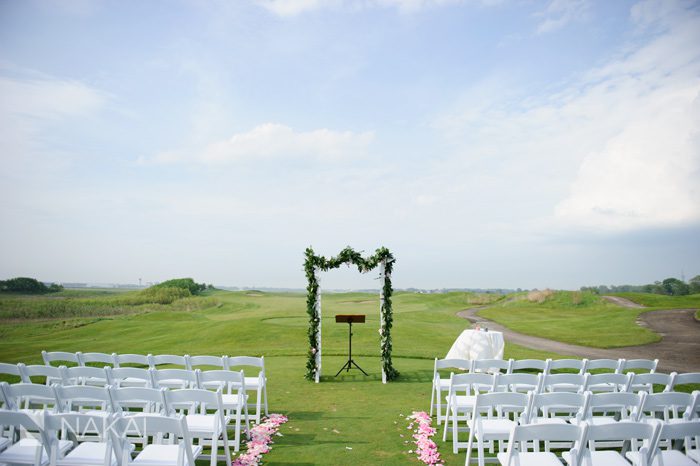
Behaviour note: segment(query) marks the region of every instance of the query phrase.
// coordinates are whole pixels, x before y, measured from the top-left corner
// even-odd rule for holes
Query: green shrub
[[[191,295],[196,295],[205,290],[207,285],[203,283],[201,284],[196,283],[192,278],[181,278],[179,279],[174,279],[168,280],[157,285],[151,287],[148,289],[169,288],[174,288],[187,289]]]
[[[10,279],[4,281],[0,281],[0,292],[26,293],[27,294],[43,294],[62,291],[64,287],[53,283],[48,287],[43,283],[33,278],[25,277],[18,277]]]

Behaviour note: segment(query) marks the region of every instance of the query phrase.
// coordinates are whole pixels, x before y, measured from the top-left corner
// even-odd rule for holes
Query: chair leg
[[[216,466],[218,461],[218,438],[216,438],[216,434],[214,434],[212,439],[211,442],[210,466]]]
[[[457,447],[458,439],[458,418],[457,411],[456,407],[453,407],[452,431],[452,435],[453,453],[456,454],[458,453],[458,445]]]
[[[435,391],[436,387],[435,386],[435,382],[433,381],[432,389],[431,390],[430,409],[430,413],[429,413],[432,418],[433,415],[433,409],[434,405]],[[440,420],[439,411],[438,409],[438,417],[437,422],[438,420],[438,425],[440,424]],[[438,396],[438,401],[439,399],[439,394]]]
[[[471,459],[471,454],[473,445],[474,427],[474,422],[472,422],[472,426],[469,430],[469,437],[468,441],[466,458],[465,462],[465,466],[469,466]]]
[[[452,399],[448,398],[445,414],[445,422],[443,432],[443,442],[446,441],[447,433],[447,428],[448,430],[450,420],[451,404],[450,405],[451,400]]]
[[[266,379],[264,380],[263,389],[263,396],[264,402],[265,416],[269,416],[268,409],[267,387]]]
[[[235,421],[234,444],[234,452],[238,452],[240,449],[240,431],[241,427],[240,410],[240,405],[238,410],[237,408]]]

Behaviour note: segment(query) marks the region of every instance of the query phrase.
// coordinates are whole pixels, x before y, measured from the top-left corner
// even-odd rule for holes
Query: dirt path
[[[695,320],[694,315],[697,309],[683,309],[652,311],[640,314],[638,324],[649,328],[661,336],[661,341],[645,345],[608,349],[595,348],[559,342],[543,338],[527,335],[510,330],[497,323],[476,315],[479,311],[490,306],[483,306],[458,312],[458,316],[474,322],[488,322],[490,329],[503,332],[504,338],[507,342],[531,348],[584,358],[595,359],[599,358],[652,359],[659,359],[658,371],[668,373],[672,371],[680,372],[700,372],[700,322]],[[614,297],[603,297],[623,307],[640,308],[644,307],[626,299]]]

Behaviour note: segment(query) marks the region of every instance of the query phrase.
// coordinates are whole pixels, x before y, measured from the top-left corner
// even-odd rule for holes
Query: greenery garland
[[[318,368],[316,359],[318,335],[321,323],[316,305],[318,297],[319,286],[315,270],[326,271],[337,268],[344,264],[354,264],[361,273],[368,272],[384,262],[383,304],[381,308],[380,340],[382,367],[387,381],[396,379],[399,374],[393,367],[391,358],[392,346],[391,329],[393,324],[392,305],[392,299],[393,291],[391,279],[395,258],[388,249],[384,247],[378,248],[373,256],[364,259],[361,254],[348,246],[341,251],[336,257],[327,258],[316,255],[311,247],[307,248],[305,252],[305,271],[308,282],[307,291],[307,312],[309,316],[309,327],[308,331],[309,349],[306,367],[306,378],[314,381]]]

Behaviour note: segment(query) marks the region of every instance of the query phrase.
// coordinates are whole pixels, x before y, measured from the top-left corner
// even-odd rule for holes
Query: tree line
[[[667,278],[661,281],[656,281],[652,284],[638,285],[613,285],[609,286],[605,285],[581,287],[581,291],[588,291],[599,294],[603,294],[621,292],[628,292],[649,293],[674,296],[680,296],[700,293],[700,275],[697,275],[686,282],[674,277]]]

